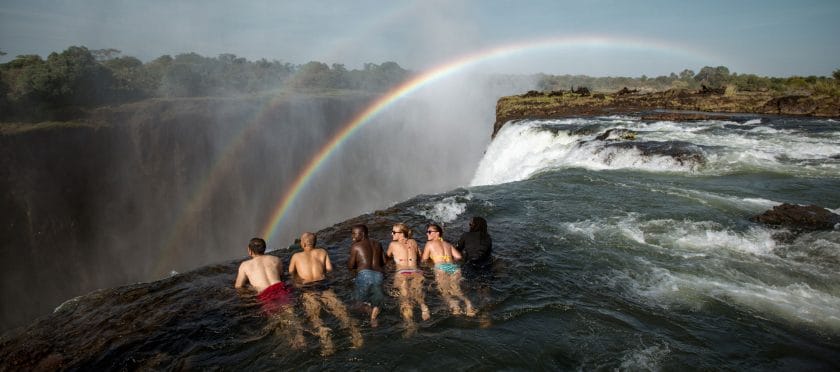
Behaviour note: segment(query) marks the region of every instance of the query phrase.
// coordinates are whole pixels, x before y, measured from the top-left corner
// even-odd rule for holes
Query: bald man
[[[334,346],[332,341],[330,329],[324,325],[320,315],[322,305],[326,306],[329,312],[339,319],[343,327],[349,330],[353,347],[361,347],[363,343],[362,337],[354,320],[350,318],[344,305],[329,287],[326,281],[326,273],[331,272],[333,267],[328,254],[326,250],[315,246],[316,238],[312,232],[306,232],[301,237],[302,252],[295,253],[290,260],[289,273],[296,279],[296,284],[302,293],[301,297],[304,309],[313,327],[319,333],[322,349],[321,354],[325,357],[334,353]]]

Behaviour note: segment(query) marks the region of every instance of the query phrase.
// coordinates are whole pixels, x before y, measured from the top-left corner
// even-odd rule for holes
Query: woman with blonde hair
[[[413,307],[415,303],[421,310],[421,318],[427,321],[430,317],[429,309],[424,300],[423,287],[423,272],[418,268],[419,250],[417,243],[412,237],[412,233],[408,226],[402,223],[396,223],[392,229],[392,239],[385,256],[393,258],[396,266],[396,272],[394,276],[394,288],[399,289],[400,310],[410,335],[416,329],[413,317]]]

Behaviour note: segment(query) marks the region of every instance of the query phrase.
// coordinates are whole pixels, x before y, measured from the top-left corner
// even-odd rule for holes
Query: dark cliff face
[[[88,118],[96,127],[56,127],[0,136],[0,269],[3,273],[0,331],[8,330],[49,312],[64,300],[96,289],[165,277],[172,270],[183,271],[243,253],[248,238],[259,234],[273,207],[264,201],[276,201],[321,143],[371,100],[365,95],[334,97],[156,100],[100,110]]]

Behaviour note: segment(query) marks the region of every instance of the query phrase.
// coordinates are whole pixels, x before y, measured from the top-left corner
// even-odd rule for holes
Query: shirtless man
[[[244,288],[247,283],[256,290],[264,312],[279,324],[281,322],[290,326],[282,329],[294,332],[290,337],[293,348],[299,348],[305,345],[301,327],[294,314],[292,303],[292,295],[290,290],[280,278],[283,271],[283,264],[279,257],[265,254],[266,244],[262,238],[252,238],[248,245],[248,253],[251,258],[241,263],[234,285],[237,289]]]
[[[393,258],[396,265],[396,272],[394,278],[394,288],[399,289],[400,310],[407,328],[406,336],[413,334],[416,328],[413,318],[413,301],[421,308],[421,318],[427,321],[430,317],[429,309],[424,300],[423,287],[423,271],[418,269],[419,249],[415,240],[411,238],[411,231],[405,224],[399,223],[392,227],[392,241],[387,250],[386,255]]]
[[[305,311],[312,325],[319,333],[322,348],[321,355],[326,356],[335,353],[329,327],[325,327],[320,317],[322,304],[327,307],[330,312],[339,319],[343,327],[350,330],[352,347],[361,347],[363,343],[362,337],[354,320],[349,318],[346,308],[325,282],[327,272],[331,272],[333,268],[327,252],[322,248],[315,247],[316,241],[315,234],[306,231],[301,237],[302,252],[295,253],[291,258],[289,266],[289,274],[294,277],[302,292],[302,300]]]
[[[348,267],[350,271],[356,270],[354,299],[367,305],[370,310],[370,321],[372,327],[378,327],[377,319],[384,297],[382,290],[384,255],[382,248],[379,242],[368,238],[368,229],[363,223],[352,227],[351,237],[353,242],[350,248],[348,263]]]
[[[461,277],[461,271],[459,266],[454,261],[463,259],[461,254],[449,243],[442,239],[442,228],[436,224],[429,224],[426,230],[427,238],[427,242],[424,247],[421,263],[431,259],[434,264],[434,271],[438,288],[445,303],[449,305],[453,315],[461,314],[460,301],[463,301],[465,305],[465,311],[468,316],[474,316],[475,312],[469,299],[464,296],[460,287]]]
[[[265,255],[266,245],[264,240],[260,238],[252,238],[249,243],[248,248],[248,252],[250,259],[241,263],[235,283],[235,288],[243,288],[247,282],[260,294],[269,287],[286,287],[280,278],[283,268],[281,258],[271,255]]]

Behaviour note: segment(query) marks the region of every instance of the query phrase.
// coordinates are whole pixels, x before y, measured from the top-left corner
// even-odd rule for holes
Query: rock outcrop
[[[834,213],[824,208],[814,205],[804,206],[785,203],[774,207],[772,209],[751,218],[752,221],[766,224],[772,226],[789,228],[798,231],[806,231],[827,230],[834,229],[837,224],[840,224],[840,215]]]
[[[565,117],[628,114],[639,115],[644,120],[704,120],[725,118],[727,113],[734,114],[788,115],[796,116],[840,117],[840,97],[792,95],[782,96],[768,92],[728,92],[724,90],[707,88],[696,91],[680,89],[648,93],[640,93],[633,90],[623,89],[614,93],[602,93],[592,94],[579,88],[577,90],[548,92],[530,91],[522,95],[502,97],[497,103],[493,137],[505,123],[514,120],[560,118]]]

